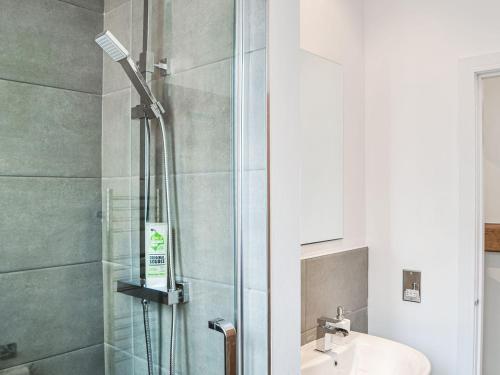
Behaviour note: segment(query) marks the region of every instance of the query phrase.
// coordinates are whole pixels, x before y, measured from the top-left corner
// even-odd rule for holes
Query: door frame
[[[483,203],[483,149],[482,138],[483,134],[482,103],[482,78],[500,75],[500,52],[481,56],[463,59],[459,63],[459,107],[458,112],[459,190],[459,229],[458,298],[457,370],[460,375],[481,375],[482,359],[484,267],[484,232]]]

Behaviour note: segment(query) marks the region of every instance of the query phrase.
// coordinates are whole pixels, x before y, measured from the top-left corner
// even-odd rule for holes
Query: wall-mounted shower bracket
[[[160,59],[159,63],[155,64],[154,63],[154,67],[160,71],[160,75],[163,77],[167,76],[169,73],[168,61],[167,58],[162,58],[164,59]]]
[[[190,283],[182,281],[180,282],[176,282],[176,290],[170,291],[166,288],[156,288],[148,287],[144,280],[138,280],[125,281],[119,280],[117,283],[117,292],[129,295],[137,298],[144,299],[166,305],[174,305],[189,302],[190,297],[189,293],[190,289]]]
[[[159,70],[162,77],[168,76],[169,71],[168,62],[167,58],[163,58],[158,61],[158,63],[154,63],[155,58],[154,54],[149,52],[145,53],[143,51],[140,55],[140,59],[137,63],[141,72],[147,81],[151,80],[151,76],[155,71],[155,69]]]
[[[142,119],[146,118],[151,119],[159,118],[160,115],[165,112],[163,108],[159,102],[157,105],[150,106],[146,104],[140,104],[132,108],[131,113],[131,119]]]

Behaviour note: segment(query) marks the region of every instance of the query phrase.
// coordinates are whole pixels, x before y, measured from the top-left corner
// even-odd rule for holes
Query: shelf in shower
[[[189,301],[189,283],[185,282],[176,282],[176,290],[170,291],[166,288],[158,288],[148,287],[144,279],[138,279],[136,280],[117,280],[117,292],[125,294],[134,297],[166,305],[173,305],[181,303],[185,303]]]

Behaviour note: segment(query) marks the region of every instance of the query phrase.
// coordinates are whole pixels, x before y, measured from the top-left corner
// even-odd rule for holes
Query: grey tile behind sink
[[[348,313],[346,314],[346,318],[350,319],[351,325],[351,329],[358,332],[367,333],[368,331],[368,308],[362,308],[362,309]]]
[[[2,260],[0,264],[0,272],[4,272],[101,260],[101,194],[100,179],[68,178],[34,178],[0,177],[0,239],[0,252]]]
[[[0,34],[2,38],[0,44],[0,78],[33,83],[91,93],[100,93],[102,77],[102,52],[94,41],[95,35],[102,31],[103,19],[102,14],[57,0],[2,0],[0,16]]]
[[[0,175],[21,176],[56,176],[79,177],[101,177],[101,97],[97,95],[52,88],[29,84],[0,80],[0,127],[1,131],[0,142]]]
[[[0,362],[1,369],[63,353],[85,347],[103,343],[102,275],[102,266],[99,262],[70,266],[56,267],[30,271],[15,272],[0,274],[0,284],[2,288],[0,295],[0,330],[3,343],[16,342],[18,346],[18,357]]]
[[[303,338],[311,339],[311,335],[305,334],[317,327],[317,319],[322,316],[335,317],[337,306],[341,305],[347,310],[353,311],[352,316],[346,316],[352,320],[353,330],[367,331],[368,270],[368,248],[362,248],[304,260],[301,264],[303,271],[302,289],[303,309],[302,307],[303,323],[302,328]]]

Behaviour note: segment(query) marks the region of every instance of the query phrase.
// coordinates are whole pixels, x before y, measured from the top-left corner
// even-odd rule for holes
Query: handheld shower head
[[[112,33],[108,29],[102,33],[98,34],[95,39],[96,43],[116,62],[125,59],[129,56],[129,52],[127,50]]]
[[[116,62],[119,62],[122,66],[125,72],[138,92],[141,98],[141,104],[147,106],[149,114],[148,118],[158,118],[165,112],[161,104],[157,101],[136,64],[132,59],[128,51],[108,29],[102,33],[97,35],[95,39],[96,43]]]

